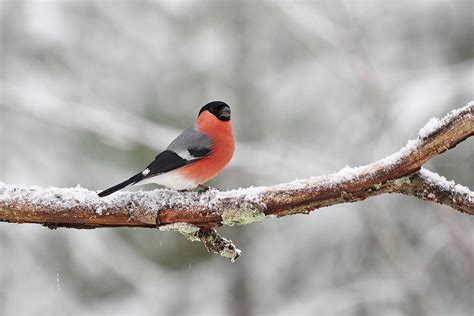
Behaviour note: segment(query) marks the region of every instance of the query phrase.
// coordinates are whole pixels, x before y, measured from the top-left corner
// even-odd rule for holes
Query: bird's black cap
[[[202,107],[199,113],[199,116],[203,111],[208,111],[217,117],[219,120],[224,121],[229,121],[231,116],[231,110],[229,105],[224,102],[220,101],[214,101],[207,104]]]

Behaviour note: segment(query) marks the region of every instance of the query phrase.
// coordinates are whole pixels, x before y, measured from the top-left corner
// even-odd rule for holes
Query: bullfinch
[[[235,145],[231,122],[231,109],[225,102],[215,101],[207,104],[201,108],[194,127],[186,129],[175,139],[171,142],[167,149],[160,153],[155,158],[143,171],[120,183],[99,193],[99,197],[104,197],[131,185],[153,183],[177,190],[185,190],[195,188],[200,186],[220,173],[231,160],[235,149]]]

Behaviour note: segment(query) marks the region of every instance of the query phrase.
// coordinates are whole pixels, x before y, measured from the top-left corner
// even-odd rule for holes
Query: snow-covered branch
[[[293,214],[308,213],[316,209],[341,203],[354,202],[385,193],[399,193],[446,205],[470,215],[474,215],[474,193],[467,188],[448,181],[443,177],[421,168],[427,161],[460,143],[474,134],[474,101],[461,108],[452,111],[442,119],[431,119],[420,131],[417,139],[409,141],[399,152],[368,165],[354,168],[347,167],[336,173],[269,187],[250,188],[227,191],[210,190],[206,192],[179,192],[165,189],[146,192],[121,192],[100,200],[95,192],[78,187],[70,189],[32,187],[0,183],[0,221],[19,223],[37,223],[52,227],[94,228],[99,227],[158,227],[163,230],[178,230],[192,240],[202,240],[209,250],[233,259],[238,258],[239,252],[231,242],[218,235],[212,227],[224,225],[239,225],[251,223],[269,217],[280,217]]]
[[[474,193],[466,187],[447,180],[438,174],[423,168],[418,172],[412,175],[410,185],[405,185],[406,191],[402,193],[416,197],[424,200],[431,201],[448,206],[459,211],[470,215],[474,215]]]

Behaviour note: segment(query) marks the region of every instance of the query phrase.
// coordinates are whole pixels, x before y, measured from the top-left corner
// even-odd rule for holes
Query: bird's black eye
[[[221,101],[215,101],[209,103],[202,107],[199,113],[199,116],[203,111],[208,111],[220,120],[223,121],[229,121],[231,116],[231,111],[229,106],[225,103]]]

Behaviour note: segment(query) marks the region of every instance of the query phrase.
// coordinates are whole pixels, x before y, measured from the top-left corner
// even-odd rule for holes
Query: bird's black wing
[[[147,167],[143,173],[147,173],[143,178],[148,178],[154,176],[174,170],[184,166],[192,162],[191,160],[185,159],[176,153],[170,150],[166,150],[157,155],[156,157]]]

